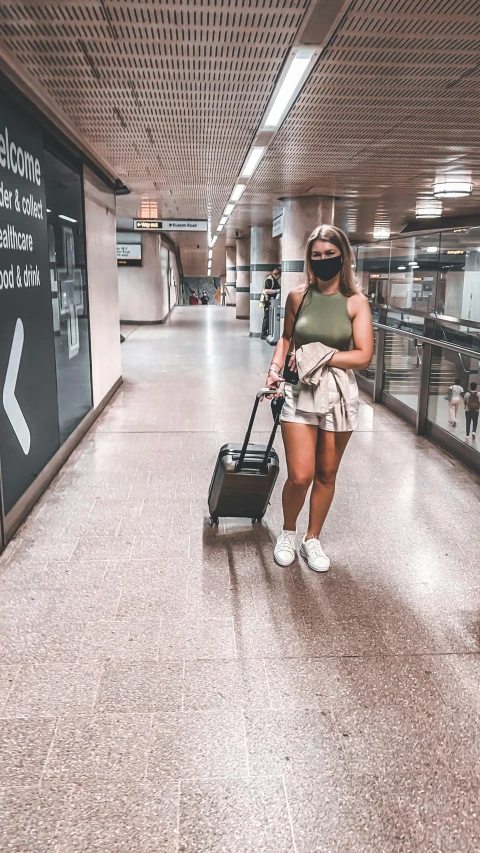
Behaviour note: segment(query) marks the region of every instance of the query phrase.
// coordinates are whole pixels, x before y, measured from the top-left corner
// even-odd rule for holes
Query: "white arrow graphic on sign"
[[[29,428],[15,395],[15,391],[23,348],[24,340],[24,325],[19,317],[16,323],[3,392],[3,403],[5,411],[25,455],[29,454],[31,442],[31,437]]]

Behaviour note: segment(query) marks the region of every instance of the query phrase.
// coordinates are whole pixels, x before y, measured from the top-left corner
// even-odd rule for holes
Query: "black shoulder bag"
[[[289,362],[293,352],[291,346],[294,339],[295,330],[298,318],[310,288],[308,288],[305,292],[295,314],[291,337],[289,342],[289,346],[283,369],[283,379],[290,384],[297,385],[299,377],[297,370],[292,370],[289,366]]]

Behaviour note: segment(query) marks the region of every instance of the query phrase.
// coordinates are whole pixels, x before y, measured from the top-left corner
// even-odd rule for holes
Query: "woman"
[[[456,425],[458,410],[464,394],[464,390],[460,382],[462,381],[457,377],[453,384],[449,388],[445,399],[448,400],[448,421],[451,426],[456,427]]]
[[[322,225],[314,230],[307,243],[306,268],[308,284],[290,292],[286,302],[283,334],[275,349],[266,384],[269,388],[278,389],[282,380],[280,374],[288,352],[296,318],[294,340],[295,350],[306,344],[318,342],[339,351],[328,360],[328,366],[348,371],[348,383],[354,427],[358,409],[358,390],[353,370],[364,369],[370,364],[373,352],[373,334],[371,314],[367,299],[359,290],[353,274],[353,255],[347,236],[337,227]],[[352,431],[337,431],[335,421],[331,414],[321,415],[303,413],[296,408],[301,386],[300,382],[296,385],[285,383],[285,401],[281,415],[282,434],[286,453],[288,477],[282,495],[284,524],[275,546],[274,557],[280,566],[289,566],[296,558],[296,522],[312,482],[308,530],[302,541],[300,552],[312,570],[319,572],[327,571],[331,563],[321,546],[319,538],[334,495],[336,475]],[[328,385],[328,406],[336,404],[339,391],[333,375],[329,370]],[[290,360],[290,368],[295,369],[295,355]]]

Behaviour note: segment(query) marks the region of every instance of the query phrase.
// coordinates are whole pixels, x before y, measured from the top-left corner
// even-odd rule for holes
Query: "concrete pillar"
[[[333,224],[335,203],[332,197],[305,196],[284,199],[282,247],[282,280],[281,292],[282,306],[284,306],[289,291],[295,287],[306,283],[304,264],[306,245],[309,236],[316,227],[323,224]]]
[[[250,336],[261,337],[261,333],[264,311],[260,310],[259,301],[266,277],[278,262],[276,254],[276,247],[272,235],[272,225],[251,226],[250,275]]]
[[[237,319],[249,319],[250,313],[250,240],[246,238],[236,240],[236,259],[237,281],[236,294],[237,292],[236,305],[236,315]]]
[[[226,304],[233,307],[236,303],[236,280],[237,276],[236,269],[236,246],[226,246],[226,280],[225,285],[227,293]]]

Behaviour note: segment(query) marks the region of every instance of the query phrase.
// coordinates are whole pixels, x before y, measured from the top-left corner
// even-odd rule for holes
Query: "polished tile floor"
[[[328,577],[316,577],[301,560],[285,571],[272,562],[272,543],[280,524],[280,482],[263,526],[228,519],[218,531],[207,526],[206,495],[218,448],[226,440],[240,440],[271,353],[228,308],[178,308],[165,326],[130,328],[123,349],[125,384],[0,560],[0,850],[15,853],[337,853],[471,853],[480,847],[480,587],[478,480],[383,409],[362,403],[360,427],[347,451],[323,542],[333,562]],[[262,440],[272,421],[266,404],[257,422],[257,440]]]

